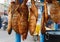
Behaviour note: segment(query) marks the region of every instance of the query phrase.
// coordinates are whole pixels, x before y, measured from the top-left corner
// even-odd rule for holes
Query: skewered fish
[[[50,11],[51,15],[50,13],[52,20],[56,23],[58,23],[60,20],[60,4],[57,2],[55,2],[51,5],[53,6],[49,9],[51,9]]]
[[[41,26],[41,32],[43,35],[46,31],[45,26],[45,15],[44,11],[42,15]]]
[[[38,10],[35,4],[34,0],[31,0],[31,4],[32,4],[30,9],[30,13],[29,24],[29,30],[31,35],[33,35],[35,31],[37,21],[38,17]]]
[[[44,34],[46,30],[45,27],[46,22],[47,24],[48,18],[48,12],[47,7],[46,0],[44,0],[44,11],[42,15],[41,26],[41,33]]]
[[[60,18],[60,4],[56,1],[58,0],[52,0],[52,5],[50,9],[50,16],[52,20],[56,23],[58,23],[60,20],[59,16]],[[47,24],[48,18],[47,7],[46,0],[43,2],[45,2],[44,7],[44,12],[42,16],[42,20],[41,25],[42,23],[41,28],[41,32],[44,34],[46,30],[45,27],[46,22]]]
[[[15,5],[15,2],[11,2],[11,3],[8,10],[8,26],[7,30],[9,34],[11,34],[12,28],[12,11]]]

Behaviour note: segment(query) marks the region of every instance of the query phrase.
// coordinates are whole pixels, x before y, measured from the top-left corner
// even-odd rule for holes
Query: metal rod
[[[21,42],[21,35],[17,33],[15,35],[15,42]]]
[[[45,39],[44,35],[45,34],[40,34],[40,42],[44,42],[44,37]]]

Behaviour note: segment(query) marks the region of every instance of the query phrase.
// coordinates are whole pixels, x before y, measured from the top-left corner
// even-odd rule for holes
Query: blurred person
[[[0,30],[2,26],[1,16],[0,17]]]
[[[4,13],[1,18],[2,18],[2,26],[3,30],[6,30],[8,23],[8,17],[7,13],[4,12]]]

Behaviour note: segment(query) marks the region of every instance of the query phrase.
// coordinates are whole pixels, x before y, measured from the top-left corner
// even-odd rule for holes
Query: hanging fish
[[[29,12],[28,8],[26,4],[28,0],[23,0],[23,1],[20,7],[20,10],[18,8],[18,11],[20,11],[20,24],[19,28],[20,26],[19,31],[20,32],[22,33],[23,31],[22,38],[23,40],[27,38],[28,32],[28,18]]]
[[[35,4],[35,1],[33,0],[31,0],[31,5],[32,3],[30,10],[29,22],[29,30],[31,35],[33,35],[35,31],[36,27],[36,25],[38,17],[38,9]]]
[[[20,34],[21,36],[22,34],[22,38],[24,41],[27,37],[28,31],[28,15],[29,13],[28,8],[26,4],[27,0],[24,0],[22,4],[17,3],[15,2],[11,2],[11,4],[8,11],[9,11],[8,14],[9,12],[8,17],[8,26],[7,30],[9,34],[11,33],[11,29],[13,29],[15,32]],[[18,1],[17,0],[17,2],[18,2]]]

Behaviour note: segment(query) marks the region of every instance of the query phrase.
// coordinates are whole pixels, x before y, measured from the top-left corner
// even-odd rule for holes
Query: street
[[[7,31],[5,31],[2,29],[0,29],[0,42],[15,42],[15,33],[16,32],[12,31],[11,35],[8,35]],[[27,39],[24,41],[21,39],[21,42],[30,42],[34,42],[33,37],[29,35],[28,35]]]

